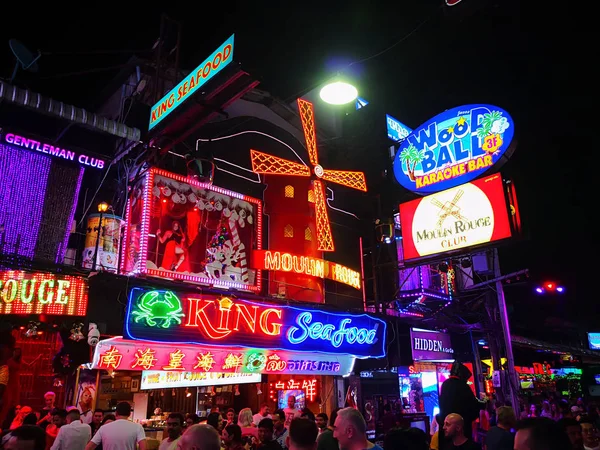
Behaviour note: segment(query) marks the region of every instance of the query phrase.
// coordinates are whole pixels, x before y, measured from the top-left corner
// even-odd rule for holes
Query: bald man
[[[177,450],[221,450],[221,440],[216,429],[210,425],[204,424],[197,424],[190,427],[186,430],[178,441]]]
[[[444,421],[443,428],[446,442],[441,443],[440,450],[481,450],[481,446],[465,436],[464,429],[464,421],[461,415],[453,413],[447,415]]]

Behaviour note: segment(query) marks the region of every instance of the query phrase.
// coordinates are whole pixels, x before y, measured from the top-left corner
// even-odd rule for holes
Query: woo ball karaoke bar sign
[[[499,174],[488,177],[412,201],[400,205],[400,221],[402,232],[404,259],[407,261],[498,241],[512,236],[505,186]]]
[[[450,109],[429,120],[408,134],[400,146],[394,160],[393,169],[397,181],[407,189],[420,194],[428,194],[451,188],[470,181],[482,175],[495,165],[504,162],[510,154],[506,154],[512,141],[514,133],[514,122],[507,112],[496,106],[481,104],[471,104]]]
[[[299,308],[274,304],[267,304],[198,293],[178,293],[168,290],[153,290],[142,288],[134,288],[130,291],[126,321],[126,333],[128,337],[147,341],[243,347],[353,355],[359,357],[384,357],[386,324],[383,320],[364,314],[337,314],[320,310]]]

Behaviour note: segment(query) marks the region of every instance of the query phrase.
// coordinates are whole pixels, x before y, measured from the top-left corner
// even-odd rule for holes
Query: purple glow
[[[558,287],[556,288],[557,292],[562,293],[564,290],[564,288],[562,287]]]
[[[538,294],[542,294],[543,293],[543,289],[539,287],[538,287],[535,289]]]
[[[76,161],[80,164],[99,169],[103,169],[106,161],[83,154],[79,154],[73,151],[62,148],[56,147],[50,144],[15,134],[8,133],[3,136],[5,142],[14,146],[21,147],[30,150],[39,152],[70,161]]]
[[[0,205],[0,228],[5,229],[0,235],[0,243],[1,253],[17,255],[30,258],[34,257],[45,199],[46,187],[51,165],[51,158],[47,156],[24,151],[0,144]]]
[[[85,169],[81,166],[79,173],[75,191],[72,205],[65,231],[65,236],[62,245],[58,249],[55,262],[60,264],[63,263],[66,251],[68,246],[68,242],[71,232],[71,225],[73,221],[75,214],[81,185]]]

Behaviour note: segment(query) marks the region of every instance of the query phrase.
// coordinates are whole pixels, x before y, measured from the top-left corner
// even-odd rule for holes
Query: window
[[[308,192],[308,201],[312,203],[315,203],[315,198],[314,191],[311,189],[309,189]]]
[[[312,232],[309,226],[305,229],[304,236],[306,241],[312,241]]]
[[[294,198],[294,187],[290,185],[286,185],[284,189],[284,196],[287,198]]]
[[[293,227],[289,224],[284,227],[284,237],[290,238],[294,237],[294,232]]]

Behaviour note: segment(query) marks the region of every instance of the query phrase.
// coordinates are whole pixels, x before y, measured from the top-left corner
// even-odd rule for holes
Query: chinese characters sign
[[[473,104],[450,109],[434,117],[411,132],[402,143],[394,159],[394,173],[397,180],[403,187],[420,194],[428,194],[451,188],[470,181],[482,175],[498,163],[504,162],[510,154],[506,154],[514,136],[514,122],[507,112],[497,106],[478,104]]]
[[[362,289],[362,283],[360,273],[342,265],[329,261],[308,256],[304,256],[296,255],[284,252],[265,250],[253,251],[252,258],[252,266],[258,268],[265,270],[272,271],[293,272],[320,278],[325,278],[351,286],[357,289]]]
[[[150,130],[177,108],[180,105],[193,95],[198,89],[229,64],[233,59],[234,39],[234,35],[232,35],[222,44],[203,62],[158,102],[152,107],[150,120],[148,129]]]
[[[411,348],[414,361],[445,361],[454,359],[454,351],[451,342],[450,335],[443,333],[420,329],[411,328],[410,334],[411,336]]]
[[[507,201],[505,195],[505,187],[500,175],[493,175],[454,188],[405,203],[400,205],[400,219],[404,257],[404,261],[415,260],[426,256],[441,254],[457,250],[479,246],[511,237],[512,233]]]
[[[260,249],[262,240],[262,204],[260,200],[153,167],[132,191],[127,211],[125,241],[122,258],[122,271],[127,274],[143,273],[151,276],[209,285],[227,287],[250,291],[261,291],[261,271],[253,270],[249,264],[252,249]]]
[[[87,281],[81,277],[38,272],[31,273],[22,271],[0,271],[0,315],[15,314],[41,314],[52,315],[85,316],[88,302],[88,294]]]
[[[262,348],[297,351],[348,354],[360,357],[384,357],[386,324],[383,320],[364,314],[337,314],[319,309],[306,309],[274,304],[267,304],[198,293],[186,293],[162,290],[154,290],[136,287],[130,291],[126,321],[126,333],[130,338],[161,342],[207,344],[212,345]]]
[[[142,371],[140,390],[151,389],[187,387],[208,386],[251,383],[261,383],[261,373],[230,373],[210,372],[194,371],[196,372],[168,371]]]
[[[174,345],[170,343],[160,343],[145,341],[133,341],[118,337],[100,341],[96,346],[92,363],[93,368],[109,370],[154,370],[184,373],[189,372],[232,374],[296,374],[327,375],[348,375],[352,370],[355,358],[349,355],[329,355],[312,353],[250,348],[221,347],[197,345]]]
[[[295,378],[284,381],[284,380],[269,383],[269,397],[273,402],[277,401],[277,391],[282,390],[305,390],[306,398],[311,402],[315,401],[317,394],[317,379],[309,379]]]

